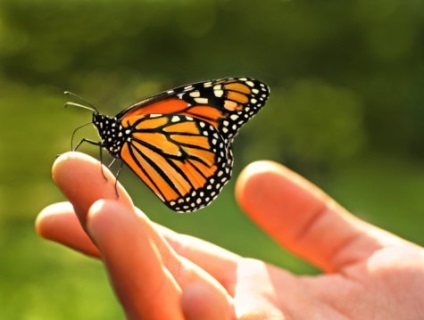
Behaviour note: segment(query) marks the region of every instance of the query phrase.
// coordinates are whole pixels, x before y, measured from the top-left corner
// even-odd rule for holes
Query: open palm
[[[253,163],[244,170],[237,181],[236,196],[241,206],[251,219],[278,243],[326,272],[317,276],[299,276],[256,259],[245,258],[197,238],[176,233],[149,220],[146,215],[134,207],[125,190],[118,184],[120,199],[116,200],[113,176],[104,168],[107,180],[99,173],[99,162],[80,153],[72,152],[60,156],[53,166],[53,179],[69,201],[52,205],[41,211],[36,224],[37,230],[42,237],[55,241],[102,260],[107,270],[113,287],[128,319],[374,319],[419,319],[424,316],[424,249],[357,219],[316,187],[288,169],[276,163],[264,161]]]

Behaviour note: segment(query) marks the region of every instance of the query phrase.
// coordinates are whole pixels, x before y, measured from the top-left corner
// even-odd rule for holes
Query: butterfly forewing
[[[118,119],[124,119],[134,117],[138,117],[145,114],[166,114],[177,113],[199,119],[209,123],[216,128],[227,143],[230,143],[241,127],[263,107],[269,95],[269,88],[263,83],[257,80],[249,78],[227,78],[218,80],[201,82],[179,87],[164,92],[135,104],[126,110],[117,115]]]
[[[210,123],[216,127],[226,142],[231,143],[234,137],[242,126],[262,108],[269,95],[269,90],[267,86],[260,81],[248,78],[229,78],[219,80],[200,83],[185,87],[180,95],[182,99],[187,100],[190,106],[185,110],[190,115],[201,119]]]

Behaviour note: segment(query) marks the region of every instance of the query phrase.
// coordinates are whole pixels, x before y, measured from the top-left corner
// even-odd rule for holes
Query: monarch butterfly
[[[83,105],[71,102],[65,104],[90,109],[93,113],[91,122],[96,127],[101,140],[97,142],[86,139],[82,139],[75,149],[83,142],[89,142],[107,150],[114,158],[123,162],[171,209],[177,212],[193,212],[206,206],[214,200],[231,177],[233,161],[231,146],[233,139],[241,127],[263,107],[269,95],[269,87],[256,79],[245,78],[229,78],[200,82],[178,87],[158,94],[136,103],[112,117],[101,114],[93,105]]]

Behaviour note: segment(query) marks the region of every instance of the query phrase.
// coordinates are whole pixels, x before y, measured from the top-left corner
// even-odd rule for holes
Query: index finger
[[[100,199],[109,199],[116,200],[127,207],[132,208],[133,204],[129,196],[113,174],[108,169],[95,159],[85,154],[78,152],[68,152],[59,156],[53,164],[52,175],[54,181],[59,188],[72,204],[81,223],[85,229],[87,217],[87,212],[94,202]]]

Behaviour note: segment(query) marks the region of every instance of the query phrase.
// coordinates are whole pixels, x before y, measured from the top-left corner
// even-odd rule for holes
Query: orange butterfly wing
[[[232,160],[231,150],[228,149],[215,127],[203,121],[182,115],[168,114],[141,115],[136,121],[132,122],[136,117],[130,117],[126,124],[132,131],[131,140],[123,145],[120,152],[120,157],[168,207],[178,212],[187,212],[197,210],[209,204],[219,193],[231,176]]]
[[[178,212],[191,212],[208,205],[219,193],[231,177],[233,160],[231,143],[241,127],[262,108],[269,95],[269,89],[263,82],[249,78],[228,78],[212,81],[201,82],[175,88],[146,99],[131,106],[113,118],[94,112],[93,123],[97,128],[102,140],[99,144],[108,150],[110,154],[126,163],[145,184],[170,208]]]

